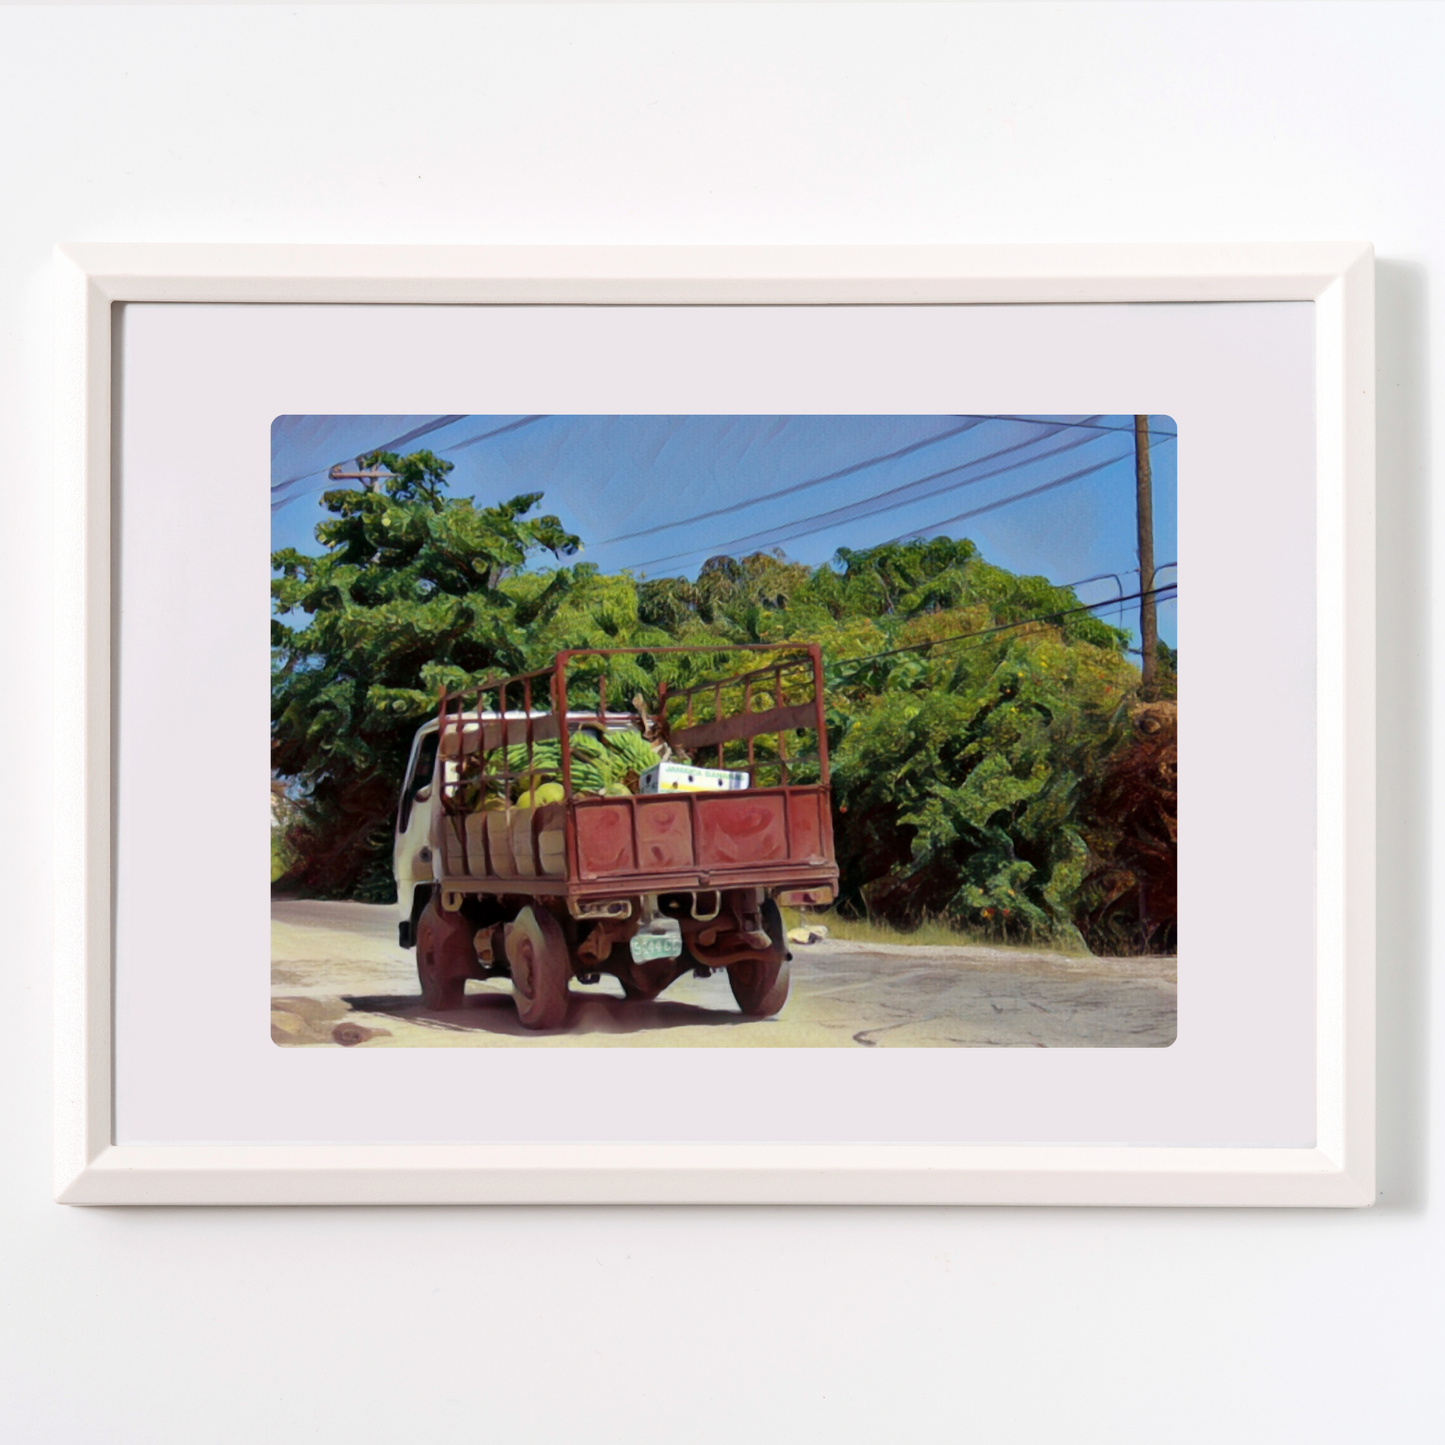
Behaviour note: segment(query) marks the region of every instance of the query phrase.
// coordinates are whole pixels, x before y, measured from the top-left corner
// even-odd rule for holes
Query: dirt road
[[[272,938],[273,1039],[291,1046],[437,1047],[515,1046],[980,1047],[1161,1047],[1173,1042],[1177,1010],[1174,959],[1103,959],[999,949],[889,946],[835,941],[793,946],[792,994],[775,1020],[745,1020],[737,1013],[725,975],[682,978],[654,1003],[625,1002],[614,979],[573,987],[573,1006],[566,1030],[538,1036],[520,1027],[506,981],[472,983],[462,1009],[431,1013],[421,1005],[413,955],[395,945],[395,910],[361,903],[274,902]]]

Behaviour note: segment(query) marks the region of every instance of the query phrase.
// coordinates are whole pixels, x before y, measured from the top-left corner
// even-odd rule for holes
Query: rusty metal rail
[[[821,652],[816,645],[739,644],[734,646],[564,650],[545,668],[440,693],[438,708],[439,794],[442,812],[444,893],[514,893],[586,897],[624,892],[836,884],[828,794],[829,772]],[[684,755],[713,749],[718,766],[725,766],[727,744],[746,743],[747,790],[697,793],[605,794],[576,787],[573,733],[591,723],[603,729],[632,728]],[[592,659],[656,653],[767,654],[764,666],[671,690],[659,679],[653,712],[644,697],[639,711],[608,710],[606,670],[595,677],[596,706],[569,707],[569,673]],[[562,801],[514,808],[513,785],[526,776],[533,791],[539,786],[538,746],[556,741]],[[798,729],[817,733],[818,779],[798,784],[789,775],[801,759],[796,749],[790,763],[787,737]],[[758,739],[775,738],[776,758],[758,757]],[[504,870],[496,865],[511,846],[514,854]],[[761,779],[776,766],[777,784]]]
[[[558,740],[565,797],[573,797],[571,727],[562,727],[558,720],[567,716],[569,724],[594,719],[605,728],[641,721],[636,712],[606,711],[606,673],[597,677],[598,707],[569,713],[568,670],[577,660],[627,655],[765,653],[786,655],[768,666],[679,689],[669,689],[665,680],[659,681],[656,714],[663,739],[675,750],[693,752],[715,747],[717,766],[723,767],[726,742],[747,741],[746,769],[752,777],[758,765],[754,746],[758,737],[776,737],[781,786],[788,783],[787,733],[797,730],[816,730],[820,785],[828,785],[829,769],[821,654],[818,645],[735,644],[730,646],[590,649],[563,650],[549,666],[505,678],[491,678],[463,689],[441,692],[438,704],[441,755],[458,759],[458,778],[443,789],[445,805],[456,806],[470,780],[461,759],[476,755],[476,785],[483,790],[490,778],[508,794],[515,776],[509,751],[520,743],[527,747],[525,773],[533,772],[537,743]],[[696,720],[697,700],[711,697],[711,717]],[[739,709],[726,711],[723,699],[733,692],[741,692]],[[686,711],[677,727],[669,712],[680,706]],[[487,760],[498,757],[501,765],[494,773]],[[754,706],[760,696],[770,703],[760,710]],[[788,696],[801,690],[807,695],[799,700]],[[522,704],[518,711],[509,711],[508,702]]]

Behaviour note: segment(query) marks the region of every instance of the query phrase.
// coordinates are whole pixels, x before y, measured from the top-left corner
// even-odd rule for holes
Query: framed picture
[[[1368,246],[1338,245],[644,249],[70,245],[57,251],[59,559],[57,598],[57,1196],[66,1203],[790,1202],[1368,1205],[1373,1186],[1373,260]]]

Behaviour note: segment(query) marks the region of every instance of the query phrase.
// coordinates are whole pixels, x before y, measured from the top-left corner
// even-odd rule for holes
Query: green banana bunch
[[[620,763],[622,772],[633,771],[642,774],[658,762],[657,753],[640,733],[620,730],[606,733],[603,741],[614,758]]]
[[[638,776],[657,762],[656,753],[640,734],[632,731],[610,730],[600,736],[593,732],[579,730],[570,738],[571,778],[574,792],[595,794],[634,792]],[[506,749],[507,768],[514,780],[523,788],[534,789],[542,783],[561,781],[561,754],[558,740],[534,742],[529,759],[527,744],[511,744]]]

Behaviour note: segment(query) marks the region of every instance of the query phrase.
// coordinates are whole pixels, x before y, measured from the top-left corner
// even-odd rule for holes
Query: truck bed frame
[[[438,715],[439,825],[450,833],[435,842],[442,907],[455,911],[467,896],[537,897],[563,901],[574,916],[585,916],[591,903],[640,895],[757,889],[790,902],[827,903],[836,896],[838,873],[833,850],[821,652],[817,645],[746,644],[733,646],[562,650],[546,668],[440,695]],[[748,772],[751,787],[735,791],[600,795],[573,787],[573,733],[580,727],[616,728],[619,717],[630,719],[649,738],[696,763]],[[596,676],[597,710],[569,708],[568,679],[585,660],[660,653],[769,654],[765,665],[674,691],[660,684],[655,713],[608,711],[605,670]],[[564,800],[532,809],[508,808],[507,826],[513,836],[536,840],[534,872],[503,872],[481,845],[466,789],[490,785],[507,797],[520,774],[530,770],[537,743],[558,740]],[[816,736],[817,781],[794,781],[800,755],[789,756],[789,740],[801,730]],[[526,768],[511,767],[507,748],[526,747]],[[725,761],[727,744],[745,743],[744,756]],[[465,777],[461,761],[476,756]]]

